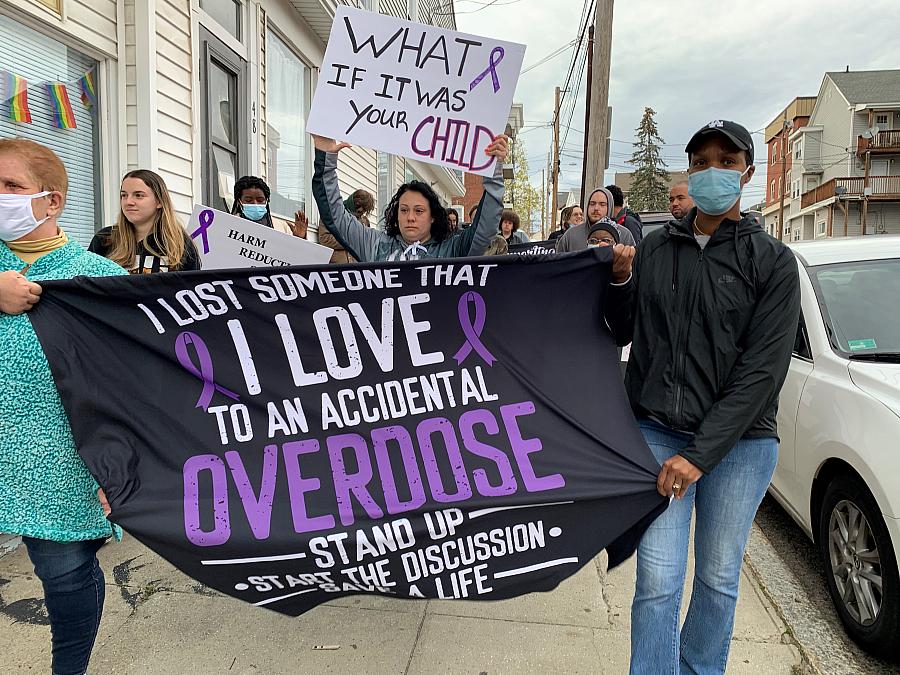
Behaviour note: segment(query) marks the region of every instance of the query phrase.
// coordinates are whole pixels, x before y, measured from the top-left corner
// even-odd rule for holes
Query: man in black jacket
[[[637,244],[641,243],[643,236],[643,225],[638,214],[625,207],[625,197],[621,188],[614,184],[606,186],[613,198],[613,206],[611,219],[617,224],[627,228],[632,234]]]
[[[613,280],[606,303],[606,319],[619,345],[632,344],[625,385],[644,436],[662,466],[657,483],[660,493],[675,497],[669,508],[647,531],[638,550],[638,581],[632,611],[632,673],[724,673],[732,631],[742,558],[752,520],[768,486],[777,461],[776,397],[786,376],[798,323],[800,300],[797,263],[790,249],[764,232],[754,219],[740,215],[740,193],[754,173],[752,136],[744,127],[718,119],[696,132],[686,148],[689,158],[689,192],[696,206],[684,216],[649,234],[638,249],[619,245],[614,248]],[[691,517],[696,505],[695,576],[690,607],[679,636],[679,607],[684,585]]]

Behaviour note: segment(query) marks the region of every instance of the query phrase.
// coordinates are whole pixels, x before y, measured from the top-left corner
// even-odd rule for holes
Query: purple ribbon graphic
[[[480,337],[485,325],[486,317],[486,306],[483,297],[477,292],[467,292],[461,296],[458,305],[458,314],[460,325],[465,336],[466,340],[454,357],[459,366],[466,360],[473,350],[490,366],[497,360],[482,342]],[[471,321],[469,313],[469,302],[475,305],[475,318],[474,325]]]
[[[198,219],[200,225],[191,235],[192,240],[200,236],[202,241],[203,251],[204,255],[209,253],[209,243],[207,233],[207,229],[212,225],[214,218],[214,213],[212,209],[207,209],[200,212]]]
[[[500,64],[505,55],[505,49],[501,46],[497,46],[492,51],[489,58],[489,66],[471,82],[468,90],[471,91],[489,74],[491,75],[494,94],[497,93],[501,87],[498,74],[495,67]],[[495,56],[497,57],[495,61]]]
[[[234,400],[239,400],[239,395],[215,383],[213,366],[211,357],[207,347],[201,337],[192,332],[184,331],[176,338],[175,347],[176,356],[181,366],[191,374],[203,381],[203,388],[197,403],[195,407],[207,410],[212,400],[213,394],[217,391]],[[199,368],[195,365],[188,352],[187,345],[192,345],[199,361]]]

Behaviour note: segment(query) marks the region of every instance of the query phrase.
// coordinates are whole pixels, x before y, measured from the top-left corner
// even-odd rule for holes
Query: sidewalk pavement
[[[187,577],[128,536],[122,543],[105,545],[99,555],[107,580],[106,606],[89,673],[100,675],[340,673],[393,674],[470,673],[474,675],[565,673],[627,673],[629,653],[629,610],[635,579],[634,559],[607,574],[603,553],[551,593],[538,593],[511,600],[492,602],[402,600],[362,595],[336,600],[294,619],[224,597]],[[0,673],[48,673],[50,636],[40,590],[23,546],[0,558]],[[728,674],[788,674],[801,672],[801,656],[786,627],[746,568],[743,573]]]

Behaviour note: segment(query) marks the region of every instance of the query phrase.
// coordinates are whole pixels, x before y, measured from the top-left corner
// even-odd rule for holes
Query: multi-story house
[[[179,215],[185,219],[196,202],[227,210],[235,180],[246,173],[263,177],[272,188],[272,210],[290,218],[296,209],[305,209],[314,225],[318,219],[310,191],[313,155],[305,125],[336,7],[345,4],[454,29],[456,25],[453,0],[0,0],[0,69],[26,80],[32,122],[11,121],[8,93],[0,96],[0,136],[23,136],[49,145],[62,157],[70,174],[70,192],[62,223],[72,237],[87,245],[96,230],[115,221],[119,210],[119,182],[123,173],[140,167],[155,170],[165,178]],[[376,196],[376,208],[381,211],[398,185],[411,177],[430,182],[447,204],[464,190],[459,174],[448,169],[355,147],[341,157],[341,189],[346,193],[362,187]],[[74,113],[75,127],[62,129],[53,126],[45,84],[64,83]],[[81,102],[79,80],[89,72],[93,77],[96,96],[89,106]]]
[[[773,236],[783,238],[789,234],[781,226],[786,220],[792,209],[793,155],[789,138],[791,134],[807,124],[816,101],[816,97],[797,97],[767,125],[764,133],[767,146],[766,185],[765,205],[762,211],[765,229]]]
[[[807,124],[793,130],[789,137],[792,159],[790,208],[782,226],[792,241],[823,237],[867,234],[900,233],[900,70],[840,72],[826,73]]]

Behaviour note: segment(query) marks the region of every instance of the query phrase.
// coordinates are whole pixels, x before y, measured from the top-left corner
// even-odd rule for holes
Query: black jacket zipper
[[[677,428],[682,428],[684,424],[681,418],[683,405],[684,389],[683,379],[686,366],[686,345],[693,313],[695,308],[697,292],[697,281],[700,276],[699,272],[702,267],[704,256],[704,249],[692,238],[693,244],[700,249],[696,263],[691,267],[691,276],[688,280],[689,284],[685,286],[687,296],[684,305],[686,310],[681,319],[681,324],[675,348],[676,358],[676,365],[674,381],[675,387],[675,396],[673,414],[671,422]]]

